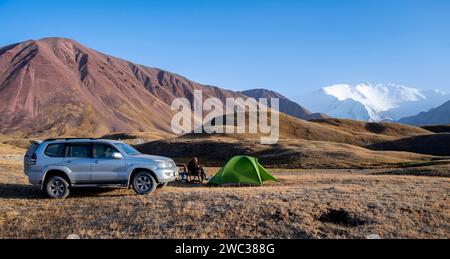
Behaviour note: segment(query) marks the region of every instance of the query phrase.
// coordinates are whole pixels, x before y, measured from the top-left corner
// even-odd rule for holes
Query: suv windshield
[[[126,144],[122,143],[116,143],[113,145],[117,147],[128,155],[134,156],[135,155],[140,155],[141,153],[134,148]]]

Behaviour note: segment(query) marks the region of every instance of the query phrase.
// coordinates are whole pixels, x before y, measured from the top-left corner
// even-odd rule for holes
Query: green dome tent
[[[261,185],[267,181],[279,181],[275,177],[268,172],[264,167],[260,165],[257,158],[250,157],[246,156],[238,156],[231,159],[209,182],[209,184],[217,185],[232,184],[254,184]]]

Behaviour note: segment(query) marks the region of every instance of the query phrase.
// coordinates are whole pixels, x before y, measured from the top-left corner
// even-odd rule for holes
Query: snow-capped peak
[[[393,84],[383,85],[379,84],[375,85],[364,83],[354,86],[343,84],[326,87],[324,89],[325,93],[335,97],[340,101],[351,99],[361,103],[365,106],[377,111],[386,111],[398,107],[401,102],[416,101],[427,98],[417,89]]]
[[[303,97],[295,98],[299,103],[305,106],[312,111],[325,113],[333,117],[372,121],[395,120],[426,110],[436,107],[443,103],[449,96],[442,92],[435,90],[421,90],[401,85],[393,84],[375,84],[364,83],[353,86],[348,84],[339,84],[325,87],[320,90]]]

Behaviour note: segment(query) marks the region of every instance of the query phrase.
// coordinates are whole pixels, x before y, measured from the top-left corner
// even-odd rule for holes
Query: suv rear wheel
[[[64,199],[68,197],[70,193],[70,186],[68,182],[63,177],[57,176],[53,176],[55,177],[51,177],[48,181],[47,180],[45,186],[45,190],[47,194],[50,198],[57,199]]]
[[[151,193],[155,191],[157,187],[157,184],[155,178],[148,172],[139,172],[134,176],[132,181],[133,189],[137,194],[142,195],[146,195]]]

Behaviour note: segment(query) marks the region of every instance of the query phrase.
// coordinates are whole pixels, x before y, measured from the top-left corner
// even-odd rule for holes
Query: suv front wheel
[[[45,190],[47,194],[50,198],[57,199],[64,199],[68,197],[70,193],[70,186],[68,182],[63,177],[57,176],[53,176],[55,177],[51,177],[48,181],[47,180],[45,186]]]
[[[151,193],[155,191],[157,187],[157,184],[155,178],[148,172],[142,172],[138,173],[134,176],[132,181],[133,189],[137,194],[142,195],[146,195]]]

